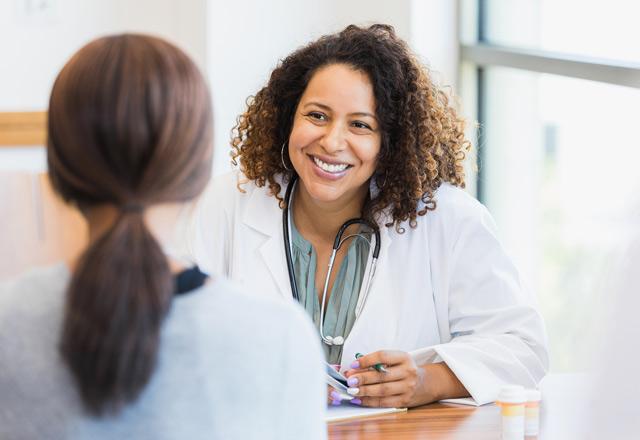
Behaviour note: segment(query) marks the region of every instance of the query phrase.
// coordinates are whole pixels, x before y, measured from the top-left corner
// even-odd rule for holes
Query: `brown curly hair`
[[[362,216],[372,221],[386,212],[393,218],[386,226],[396,225],[397,230],[402,231],[401,223],[408,220],[411,227],[417,226],[416,217],[436,208],[434,192],[444,181],[460,187],[466,186],[463,162],[471,146],[464,136],[464,122],[450,105],[448,96],[431,81],[428,71],[389,25],[375,24],[367,28],[350,25],[339,33],[325,36],[297,50],[283,60],[272,73],[267,85],[247,100],[248,108],[238,119],[232,135],[232,164],[238,165],[246,177],[260,187],[267,184],[283,208],[285,204],[279,194],[282,188],[275,177],[281,174],[286,182],[296,174],[286,155],[288,164],[286,169],[281,154],[282,146],[289,138],[297,105],[313,74],[322,67],[332,64],[345,64],[368,75],[373,87],[376,105],[376,114],[381,130],[381,147],[374,176],[379,193],[364,206]]]

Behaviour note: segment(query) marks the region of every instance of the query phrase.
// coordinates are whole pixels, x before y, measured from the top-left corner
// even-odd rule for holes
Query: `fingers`
[[[409,405],[416,386],[416,368],[415,363],[409,354],[402,351],[382,350],[359,357],[351,366],[352,370],[345,372],[348,382],[349,394],[361,400],[362,406],[377,407],[405,407]],[[386,371],[382,372],[373,368],[380,363],[386,367]]]
[[[337,406],[341,405],[342,399],[341,395],[337,391],[333,390],[329,393],[329,404],[333,406]]]
[[[327,385],[327,404],[330,405],[337,406],[341,405],[343,399],[343,395],[332,387],[332,386]]]
[[[354,395],[361,402],[361,406],[372,407],[406,407],[410,406],[411,396],[411,388],[406,381],[397,381],[393,382],[386,382],[370,385],[366,385],[356,388],[349,388],[349,394]]]
[[[362,402],[361,401],[361,406],[368,407],[380,407],[399,408],[403,408],[409,406],[406,402],[406,398],[402,395],[397,396],[377,397],[364,397],[360,398]]]
[[[328,400],[328,404],[332,406],[339,406],[341,405],[343,401],[342,395],[338,392],[334,390],[330,392]],[[362,405],[362,400],[358,398],[354,398],[349,400],[344,400],[346,402],[353,405],[358,405],[358,406]]]
[[[327,386],[327,404],[333,406],[340,406],[343,401],[355,405],[362,405],[362,401],[358,398],[354,398],[349,400],[347,399],[343,399],[344,395],[337,391],[331,386]]]
[[[378,364],[381,364],[390,366],[405,362],[409,354],[402,351],[384,350],[380,350],[366,355],[359,358],[351,364],[351,369],[364,369],[371,368]]]
[[[356,387],[350,387],[348,390],[349,394],[360,398],[365,397],[376,397],[393,396],[406,393],[409,391],[405,381],[396,381],[394,382],[385,382],[368,385],[363,385]]]
[[[348,387],[354,387],[384,382],[391,382],[403,379],[405,375],[402,368],[389,368],[385,373],[374,370],[350,370],[350,373],[347,378]]]

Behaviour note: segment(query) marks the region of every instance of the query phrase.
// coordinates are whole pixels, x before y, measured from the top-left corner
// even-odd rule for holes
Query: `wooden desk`
[[[421,439],[438,440],[442,439],[471,440],[499,440],[501,436],[501,422],[499,410],[494,404],[476,408],[467,406],[436,403],[412,409],[407,412],[352,421],[336,422],[329,424],[329,440],[375,440],[382,439],[405,440]],[[561,374],[546,376],[541,385],[543,399],[541,409],[541,433],[538,440],[548,440],[581,438],[578,425],[583,408],[578,403],[587,401],[589,379],[584,375]]]

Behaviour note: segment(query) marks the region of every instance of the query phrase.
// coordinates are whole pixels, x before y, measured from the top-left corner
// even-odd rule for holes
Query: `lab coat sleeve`
[[[213,179],[203,193],[183,215],[179,222],[178,231],[179,248],[182,254],[197,264],[203,272],[212,275],[223,275],[230,278],[231,245],[234,233],[232,219],[234,204],[236,173],[230,173]]]
[[[477,404],[485,404],[495,400],[502,385],[517,384],[530,388],[536,387],[548,369],[548,358],[546,336],[543,321],[535,306],[535,298],[521,281],[519,273],[497,239],[495,224],[485,207],[476,203],[473,208],[461,218],[453,228],[448,268],[448,303],[450,342],[414,351],[412,354],[419,364],[444,361],[466,388]]]

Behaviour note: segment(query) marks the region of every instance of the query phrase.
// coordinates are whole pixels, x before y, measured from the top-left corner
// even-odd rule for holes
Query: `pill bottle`
[[[502,440],[524,440],[524,428],[525,402],[526,400],[524,387],[516,385],[509,385],[502,388],[496,402],[501,411]]]
[[[526,403],[525,404],[525,436],[528,438],[536,438],[539,433],[539,425],[540,409],[541,393],[539,390],[531,389],[527,389],[525,392]]]

